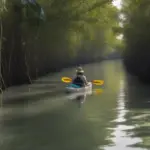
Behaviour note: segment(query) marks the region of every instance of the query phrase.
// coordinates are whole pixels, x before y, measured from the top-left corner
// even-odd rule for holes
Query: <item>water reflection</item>
[[[68,94],[67,99],[68,99],[75,101],[78,105],[80,109],[81,107],[84,103],[86,101],[87,97],[92,95],[96,96],[102,94],[103,93],[103,89],[91,89],[93,90],[89,90],[85,92],[81,92],[73,93]]]
[[[27,101],[27,103],[23,103],[19,105],[8,105],[0,109],[0,149],[5,150],[46,150],[50,149],[55,150],[129,150],[141,150],[150,149],[150,109],[149,111],[150,103],[150,90],[148,87],[135,83],[131,80],[124,78],[120,63],[105,62],[101,68],[99,64],[85,66],[85,69],[90,79],[105,79],[105,86],[104,91],[100,92],[92,91],[92,95],[86,93],[82,93],[67,95],[62,92],[58,92],[57,88],[52,91],[47,87],[43,88],[38,92],[36,87],[36,91],[31,90],[29,95],[23,92],[23,95],[12,97],[11,93],[6,98],[22,100]],[[61,77],[65,75],[70,76],[74,72],[68,68],[68,71],[60,73],[53,77],[56,80],[60,80]],[[46,80],[52,80],[49,76]],[[90,72],[93,68],[93,74]],[[57,85],[56,87],[63,88]]]
[[[112,129],[115,131],[112,133],[113,139],[112,137],[113,144],[105,147],[105,150],[120,150],[118,149],[127,150],[135,150],[133,149],[139,150],[143,150],[140,148],[134,148],[130,146],[133,145],[134,145],[142,141],[141,138],[137,137],[132,138],[134,137],[130,136],[133,134],[133,130],[135,129],[135,125],[133,124],[131,125],[126,122],[128,122],[128,118],[125,116],[127,116],[129,112],[130,111],[126,109],[125,100],[126,102],[125,85],[124,80],[121,80],[120,83],[120,90],[118,94],[118,98],[117,109],[117,119],[113,120],[112,123],[113,121],[116,125],[116,127]],[[131,132],[128,132],[129,131]]]
[[[87,96],[93,95],[92,94],[92,90],[91,89],[85,92],[69,93],[67,96],[67,99],[72,100],[76,102],[78,105],[80,109],[82,105],[86,100]]]
[[[129,111],[126,117],[128,120],[127,124],[128,123],[129,125],[133,125],[136,127],[133,129],[128,130],[128,134],[132,132],[131,137],[133,138],[137,137],[141,138],[141,141],[136,143],[137,144],[132,144],[132,147],[144,149],[150,149],[150,123],[149,125],[150,117],[150,112],[149,107],[150,109],[150,102],[149,104],[150,98],[150,88],[147,86],[143,85],[136,81],[135,83],[135,78],[131,77],[132,76],[127,76],[126,89],[127,100],[125,104],[126,104],[126,107]]]
[[[126,91],[127,91],[126,95],[128,96],[128,102],[126,104],[129,109],[146,109],[148,108],[149,110],[150,106],[150,88],[148,86],[140,84],[140,83],[133,81],[136,79],[130,76],[127,76]]]
[[[76,97],[76,101],[78,104],[79,108],[81,108],[82,104],[85,102],[86,98],[87,95],[85,94],[83,95],[81,95]]]

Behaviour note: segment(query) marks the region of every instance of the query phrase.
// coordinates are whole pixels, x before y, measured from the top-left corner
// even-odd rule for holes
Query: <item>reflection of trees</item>
[[[106,119],[99,118],[99,122],[92,122],[85,116],[79,113],[78,109],[73,103],[69,103],[69,104],[60,109],[56,109],[51,112],[40,113],[39,115],[31,116],[25,116],[17,115],[19,116],[14,116],[10,114],[5,116],[5,118],[3,121],[3,131],[1,131],[2,135],[8,135],[13,137],[6,139],[1,147],[3,149],[11,150],[13,149],[18,150],[35,149],[39,150],[44,149],[56,149],[54,150],[61,149],[68,150],[72,149],[74,150],[78,149],[85,150],[93,150],[97,148],[99,144],[106,144],[105,138],[106,132],[104,129],[108,124],[109,117]]]
[[[103,141],[101,140],[107,137],[107,140],[105,140],[103,145],[108,145],[112,142],[111,137],[112,137],[111,134],[113,131],[106,128],[112,128],[116,125],[112,122],[113,123],[109,122],[113,120],[116,118],[116,111],[114,111],[114,108],[116,108],[116,98],[118,93],[120,80],[119,80],[121,76],[121,68],[118,62],[112,63],[108,62],[110,63],[105,62],[105,67],[103,71],[105,84],[104,86],[103,93],[99,95],[95,96],[94,95],[92,99],[87,99],[86,103],[83,108],[85,111],[85,113],[88,124],[91,124],[93,127],[93,132],[96,138],[97,142],[97,143],[101,144],[100,146],[101,148]],[[114,71],[117,65],[118,69],[119,70],[120,68],[120,72],[116,72]],[[100,74],[99,72],[98,76]]]
[[[105,93],[107,94],[91,97],[90,97],[79,111],[79,108],[71,102],[66,104],[60,108],[57,107],[50,112],[51,108],[49,108],[48,112],[38,114],[38,115],[28,116],[22,115],[18,112],[17,117],[12,114],[6,114],[3,120],[1,135],[12,136],[12,138],[5,140],[1,148],[4,149],[11,150],[13,149],[18,150],[35,149],[39,150],[44,149],[53,149],[58,150],[56,149],[68,150],[72,149],[73,150],[94,150],[98,148],[98,146],[108,145],[111,141],[106,139],[106,137],[110,137],[111,131],[106,128],[114,126],[109,122],[114,119],[115,112],[112,111],[116,104],[116,100],[114,96],[110,101],[110,97],[105,97],[109,94]],[[25,109],[20,109],[21,112],[26,110]],[[48,106],[51,107],[52,103]]]
[[[149,102],[150,94],[149,90],[150,91],[149,87],[147,87],[136,82],[135,79],[136,78],[130,77],[128,75],[127,79],[126,92],[127,96],[126,101],[126,106],[130,111],[126,114],[127,122],[125,123],[136,126],[134,127],[136,128],[128,130],[128,132],[131,136],[132,137],[140,137],[142,140],[143,141],[133,145],[131,145],[137,147],[150,148],[150,127],[149,121],[150,119],[149,110],[150,104]],[[133,135],[130,134],[133,133]]]
[[[106,84],[104,88],[104,92],[102,94],[95,96],[89,96],[84,104],[80,110],[74,103],[67,101],[64,105],[62,100],[57,103],[56,102],[55,108],[51,109],[53,105],[52,102],[47,103],[42,106],[43,100],[40,104],[39,107],[44,109],[44,113],[42,111],[38,114],[33,115],[30,112],[28,117],[25,113],[22,116],[21,113],[26,111],[29,109],[23,107],[18,110],[21,112],[17,112],[16,116],[12,113],[8,113],[4,116],[3,123],[1,125],[1,135],[4,135],[8,137],[8,139],[6,139],[0,149],[11,150],[13,149],[18,150],[31,150],[35,149],[38,150],[51,149],[58,150],[56,149],[69,150],[95,150],[100,146],[101,150],[104,145],[108,145],[111,141],[110,137],[111,137],[112,130],[107,129],[112,128],[116,125],[110,122],[116,118],[116,111],[113,109],[116,108],[116,101],[117,93],[119,89],[119,81],[118,79],[120,75],[119,68],[117,72],[114,72],[117,63],[112,64],[106,63],[101,70],[99,64],[95,65],[95,69],[96,71],[94,75],[88,74],[92,78],[98,79],[101,77],[105,77]],[[38,96],[43,99],[51,96],[47,94],[42,97],[39,94]],[[38,110],[37,104],[30,108],[36,109]],[[58,107],[60,103],[62,103],[61,107]],[[49,108],[45,110],[46,105]],[[89,71],[92,67],[92,64],[90,69],[89,66]],[[34,95],[31,99],[35,97]]]
[[[130,108],[136,108],[141,109],[150,108],[150,103],[148,102],[150,97],[150,90],[147,86],[141,85],[142,84],[136,82],[134,78],[128,76],[127,79],[128,83],[127,81],[127,88],[126,86],[127,91],[126,92],[128,100],[127,102],[127,106]]]

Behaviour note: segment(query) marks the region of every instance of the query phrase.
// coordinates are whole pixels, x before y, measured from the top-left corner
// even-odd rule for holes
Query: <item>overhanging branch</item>
[[[112,2],[114,0],[102,0],[104,1],[97,2],[87,9],[85,10],[83,10],[73,16],[72,15],[70,19],[72,18],[76,19],[74,20],[80,19],[81,16],[89,12],[94,10],[95,9],[99,7],[101,7],[108,3]]]
[[[97,2],[90,7],[86,10],[81,13],[86,13],[91,11],[106,4],[112,2],[114,0],[102,0],[104,1]]]

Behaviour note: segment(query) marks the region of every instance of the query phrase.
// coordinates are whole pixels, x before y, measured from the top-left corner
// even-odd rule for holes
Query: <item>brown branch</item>
[[[0,89],[0,100],[1,108],[3,105],[3,91],[1,87]]]
[[[68,20],[76,21],[81,20],[82,20],[83,15],[84,15],[89,12],[92,11],[97,8],[100,7],[104,6],[104,5],[112,2],[114,0],[102,0],[104,1],[96,2],[91,6],[85,10],[80,10],[82,11],[75,13],[76,12],[73,13],[70,9],[70,13],[66,12],[60,14],[60,12],[58,12],[56,16],[54,18],[52,16],[50,18],[52,19],[53,18],[53,22],[54,21],[56,21],[60,20],[65,21],[64,16],[63,18],[64,13],[69,14],[70,14],[67,19]],[[81,5],[84,1],[84,0],[79,3]],[[76,9],[76,7],[73,8]],[[78,6],[77,4],[76,6]]]
[[[95,9],[104,5],[113,1],[114,0],[103,0],[105,1],[97,2],[90,7],[85,11],[81,12],[82,13],[86,13],[91,11]]]
[[[82,19],[82,16],[89,12],[90,12],[99,7],[101,7],[108,3],[110,3],[114,0],[104,0],[100,2],[97,2],[87,9],[85,10],[79,11],[81,12],[74,14],[76,15],[70,16],[70,20],[76,21],[75,20],[77,21]]]
[[[2,60],[1,62],[2,56],[1,57],[2,53],[2,39],[3,29],[2,22],[2,18],[0,18],[0,88],[2,92],[2,81],[1,77],[2,75],[2,71],[1,67],[2,65],[1,66]]]
[[[26,55],[25,53],[25,63],[27,71],[26,73],[27,73],[28,78],[30,82],[31,85],[32,83],[32,81],[30,77],[29,68]]]

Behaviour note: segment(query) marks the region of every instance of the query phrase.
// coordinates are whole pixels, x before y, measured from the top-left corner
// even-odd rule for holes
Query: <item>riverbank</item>
[[[149,61],[146,57],[143,61],[142,59],[138,61],[137,60],[136,61],[134,57],[130,58],[125,57],[123,61],[125,70],[134,78],[138,81],[136,82],[140,82],[142,84],[146,85],[150,85],[150,68],[149,63],[146,63]]]
[[[23,82],[10,85],[2,84],[2,90],[5,90],[10,87],[15,86],[19,86],[25,84],[30,84],[35,83],[33,82],[39,78],[43,77],[47,75],[51,75],[49,74],[53,75],[55,73],[60,72],[64,69],[71,68],[72,66],[72,68],[77,66],[80,65],[84,65],[92,63],[101,62],[105,60],[106,59],[101,58],[99,59],[88,61],[78,61],[76,64],[75,62],[66,64],[59,67],[53,68],[48,71],[48,70],[43,71],[43,73],[40,73],[39,76],[35,76],[31,74],[30,74],[28,78],[27,76],[25,81],[24,79]],[[3,83],[2,81],[1,83]],[[5,84],[5,81],[4,82]]]
[[[60,72],[48,74],[45,76],[40,77],[37,79],[32,81],[32,84],[25,84],[16,86],[12,86],[5,89],[1,95],[3,104],[12,103],[27,103],[30,101],[34,101],[40,97],[45,98],[43,97],[48,97],[54,95],[58,95],[64,92],[64,89],[65,83],[62,82],[61,79],[63,76],[67,76],[69,77],[73,76],[75,72],[75,68],[73,67],[69,67],[61,70]],[[83,67],[86,73],[88,80],[93,80],[93,78],[91,78],[90,73],[94,71],[96,75],[96,73],[95,66],[104,64],[110,61],[102,61],[99,63],[83,64]],[[95,79],[99,79],[99,76],[95,76],[94,80]],[[87,69],[87,66],[91,66],[90,69],[92,70]]]

